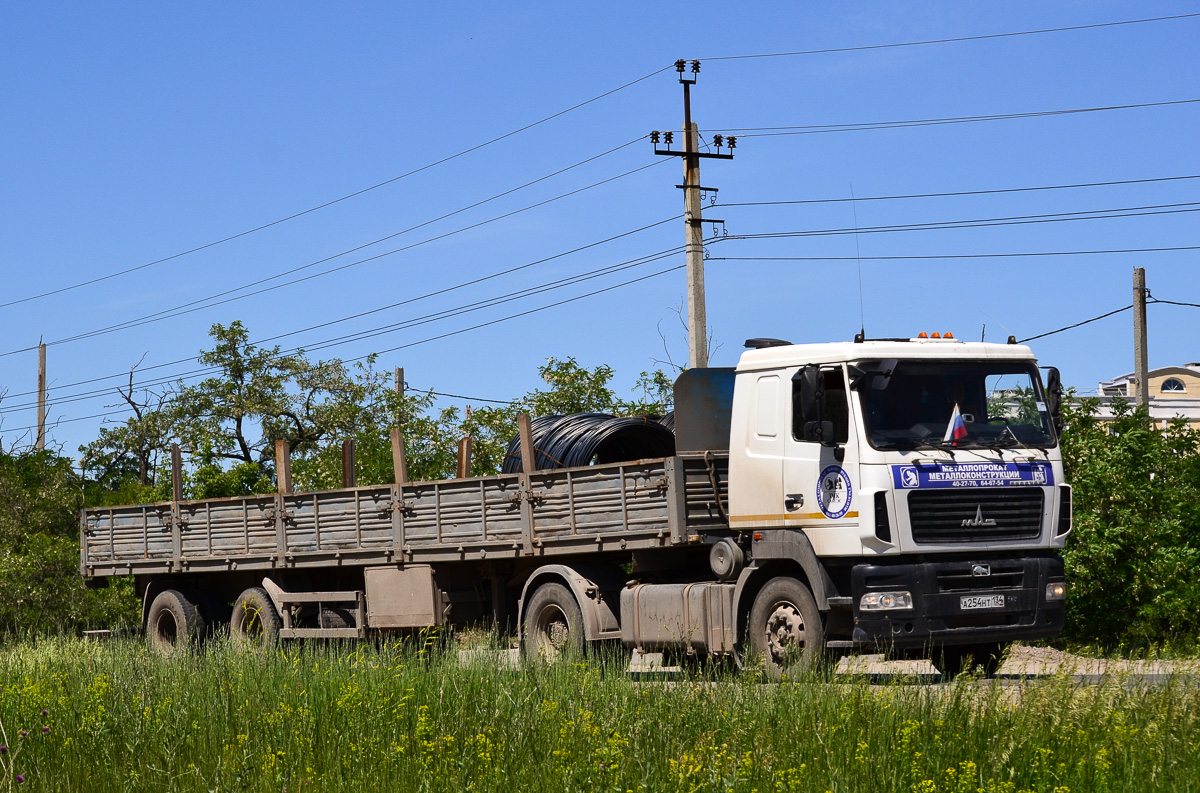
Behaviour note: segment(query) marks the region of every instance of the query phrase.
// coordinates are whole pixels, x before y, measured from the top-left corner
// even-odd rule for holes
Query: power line
[[[380,355],[462,334],[547,310],[605,293],[682,269],[686,266],[681,263],[653,273],[548,304],[468,327],[371,353],[347,360],[347,363],[362,360],[369,357]],[[68,419],[60,419],[52,425],[101,418],[131,411],[130,407],[109,412]],[[27,426],[3,431],[14,432],[29,430]],[[487,400],[502,403],[499,400]]]
[[[869,227],[864,229],[833,229],[778,232],[762,234],[730,235],[721,239],[766,239],[783,237],[839,235],[849,233],[876,233],[980,227],[1073,220],[1099,219],[1157,214],[1166,211],[1196,211],[1195,209],[1169,210],[1157,210],[1156,207],[1194,207],[1194,203],[1181,205],[1155,205],[1140,207],[1093,210],[1081,212],[980,219],[894,226]],[[1191,250],[1190,246],[1178,246],[1173,248],[1119,249],[1110,253],[1156,252],[1174,250]],[[100,377],[58,387],[62,388],[126,376],[127,372]],[[1010,255],[1088,255],[1088,251],[1074,252],[1030,252]],[[1009,257],[1009,254],[958,255],[962,258],[994,258]],[[780,257],[780,260],[837,260],[831,257]],[[192,360],[187,358],[150,368],[156,368],[174,365]],[[176,377],[171,377],[150,385],[168,383]],[[727,259],[738,258],[752,260],[760,257],[722,257]],[[28,395],[35,392],[23,392],[14,396]],[[1095,256],[1107,251],[1094,251]],[[882,259],[885,257],[868,257],[872,259]],[[947,255],[939,258],[951,258]]]
[[[912,260],[1016,258],[1031,257],[1074,256],[1189,251],[1200,250],[1200,246],[1174,246],[1168,247],[1057,251],[1042,251],[969,254],[890,255],[872,256],[792,256],[740,257],[710,257],[708,261],[854,261],[859,259],[871,261]]]
[[[325,322],[305,328],[284,333],[262,339],[255,344],[268,342],[370,315],[432,297],[438,296],[523,270],[629,236],[663,225],[677,219],[671,217],[567,251],[486,275],[448,287],[390,304]]]
[[[468,303],[452,308],[319,341],[313,344],[281,351],[277,355],[283,355],[320,350],[446,319],[485,309],[509,302],[658,261],[681,251],[683,246],[676,246],[655,253],[547,282],[513,292]],[[207,367],[139,384],[142,389],[184,379],[191,379],[220,371],[219,367]],[[105,388],[55,398],[55,405],[109,396],[112,389]],[[29,409],[31,402],[0,408],[0,415]]]
[[[656,161],[524,207],[397,248],[304,276],[238,295],[231,294],[320,264],[404,233],[400,232],[337,254],[223,292],[130,320],[47,342],[47,347],[64,344],[128,329],[226,304],[344,270],[418,247],[487,225],[609,183],[661,164],[664,161]],[[0,352],[0,358],[37,349],[33,346]]]
[[[318,211],[441,165],[514,136],[644,81],[672,68],[672,66],[666,66],[610,90],[516,129],[404,173],[301,211],[205,244],[201,245],[139,265],[60,288],[6,302],[0,304],[2,308],[58,294],[138,271],[226,243]]]
[[[876,233],[980,227],[1073,220],[1086,220],[1149,215],[1181,211],[1198,211],[1194,208],[1180,209],[1176,207],[1196,207],[1193,203],[1092,210],[1081,212],[991,218],[906,225],[871,227],[863,229],[832,229],[766,233],[760,234],[730,235],[721,239],[764,239],[803,236],[821,236],[851,233]],[[103,378],[96,378],[91,381],[127,376],[125,372]],[[987,258],[1000,255],[995,254],[983,255],[970,255],[970,258]],[[173,365],[191,360],[191,358],[157,366]],[[1040,252],[1035,255],[1060,255],[1056,252]],[[1143,249],[1125,249],[1117,252],[1139,252]],[[1065,251],[1062,255],[1084,255],[1084,251],[1074,254]],[[1187,246],[1179,246],[1177,250],[1189,250]],[[175,378],[166,378],[161,382],[168,382]],[[83,384],[90,381],[82,381],[75,384]],[[1147,253],[1152,249],[1144,249]],[[1160,209],[1164,207],[1175,209]],[[802,259],[811,257],[796,257]]]
[[[423,344],[480,329],[564,305],[650,279],[685,268],[686,264],[679,264],[654,273],[627,281],[553,303],[486,322],[466,328],[386,349],[377,351],[371,355],[380,355]],[[360,360],[368,356],[363,356],[352,360]]]
[[[1021,344],[1053,335],[1091,323],[1114,315],[1129,310],[1133,308],[1132,304],[1083,321],[1054,330],[1020,340]]]
[[[892,225],[861,228],[844,228],[728,235],[722,238],[731,240],[770,239],[821,236],[833,236],[857,233],[881,233],[990,227],[1085,220],[1094,220],[1184,213],[1200,211],[1200,202],[1185,202],[1183,203],[1083,211],[1077,212],[1044,214]]]
[[[1022,187],[961,191],[957,191],[858,197],[857,202],[953,197],[1029,192],[1142,184],[1200,179],[1200,174],[1150,178]],[[714,207],[733,207],[840,203],[853,202],[853,198],[834,198],[718,203],[710,205]]]
[[[514,136],[626,89],[671,69],[672,64],[643,75],[635,79],[557,112],[513,130],[401,174],[289,215],[195,247],[139,265],[52,290],[1,303],[2,308],[58,294],[141,270],[217,246],[318,211],[441,165]],[[1108,22],[958,37],[787,52],[715,56],[704,60],[739,60],[865,51],[1004,38],[1093,29],[1186,19],[1200,16],[1200,12]]]
[[[865,122],[837,124],[745,128],[718,128],[714,130],[724,133],[736,133],[737,137],[767,137],[891,129],[1044,117],[1191,104],[1200,102],[1199,98],[1166,101],[1027,112],[891,121]]]
[[[866,51],[985,40],[1094,29],[1186,19],[1200,17],[1200,13],[1182,14],[1099,23],[988,34],[870,45],[866,45],[785,52],[732,55],[713,57],[702,59],[710,61],[755,59]]]
[[[1082,326],[1134,308],[1132,304],[1083,321],[1021,340],[1020,343],[1036,340]],[[1194,303],[1166,300],[1150,297],[1147,302],[1171,305],[1200,308],[1200,303]]]
[[[420,389],[416,389],[417,390],[437,396],[469,401],[507,405],[512,404],[515,400],[500,400],[476,397]]]
[[[672,217],[598,240],[542,258],[410,298],[382,308],[390,308],[441,295],[571,255],[648,230],[672,221]],[[383,309],[374,309],[370,311],[338,318],[330,322],[304,329],[257,340],[252,343],[258,345],[287,336],[376,312]],[[116,373],[54,386],[54,391],[129,376],[129,370]],[[141,372],[164,368],[194,361],[194,356],[145,367]],[[170,382],[179,375],[173,375],[155,382],[143,383],[142,387]],[[11,398],[36,394],[35,390],[6,395]],[[107,387],[90,393],[110,393],[112,389]]]
[[[1158,299],[1158,298],[1151,297],[1147,302],[1154,303],[1158,303],[1177,306],[1200,308],[1200,303],[1183,302]]]

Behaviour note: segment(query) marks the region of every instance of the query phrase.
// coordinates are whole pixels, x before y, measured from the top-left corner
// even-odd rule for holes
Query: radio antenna
[[[865,314],[863,294],[862,268],[861,263],[861,254],[859,242],[859,233],[856,208],[856,199],[852,182],[851,180],[850,187],[852,202],[851,201],[855,230],[856,255],[858,278],[858,287],[860,302],[860,337],[865,339]]]

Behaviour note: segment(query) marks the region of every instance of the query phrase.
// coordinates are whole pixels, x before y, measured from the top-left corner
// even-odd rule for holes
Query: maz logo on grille
[[[985,519],[982,515],[982,510],[981,506],[977,506],[977,511],[974,519],[963,519],[961,523],[962,527],[993,527],[997,526],[997,522],[993,519]]]

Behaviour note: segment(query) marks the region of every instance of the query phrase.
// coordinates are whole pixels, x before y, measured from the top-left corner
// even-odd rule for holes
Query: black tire
[[[529,599],[524,612],[522,638],[522,653],[527,663],[549,663],[582,658],[585,650],[585,636],[582,611],[574,596],[567,587],[559,583],[547,583],[540,586]]]
[[[825,646],[824,628],[819,610],[809,589],[802,582],[790,577],[776,577],[767,582],[756,596],[749,615],[748,627],[750,647],[753,654],[761,660],[769,680],[779,682],[785,675],[794,676],[816,667],[824,654]]]
[[[230,626],[231,636],[236,643],[246,646],[272,647],[278,642],[282,621],[266,591],[260,587],[252,587],[241,593],[234,603]]]
[[[973,672],[981,667],[985,676],[990,677],[995,675],[1003,659],[1007,644],[999,643],[985,643],[979,644],[935,647],[931,660],[934,666],[945,679],[952,679],[964,672]]]
[[[160,592],[153,601],[148,613],[146,629],[147,640],[151,647],[162,654],[170,654],[198,646],[202,641],[206,632],[206,623],[196,604],[178,590],[171,589]]]

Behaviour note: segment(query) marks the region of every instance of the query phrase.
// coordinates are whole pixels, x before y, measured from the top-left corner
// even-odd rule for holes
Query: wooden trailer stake
[[[276,440],[275,445],[276,455],[277,475],[278,493],[285,495],[291,493],[292,488],[290,462],[290,448],[287,440]]]
[[[397,484],[402,486],[408,484],[408,477],[406,465],[404,438],[403,434],[398,427],[391,428],[391,443],[396,485]]]

